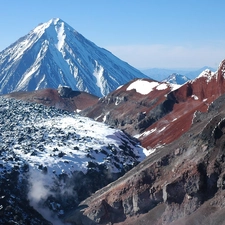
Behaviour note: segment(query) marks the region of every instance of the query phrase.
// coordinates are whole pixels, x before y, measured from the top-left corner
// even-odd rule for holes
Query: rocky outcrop
[[[60,97],[66,98],[70,97],[71,93],[72,93],[72,89],[68,86],[65,86],[59,85],[57,90],[59,95],[60,95]]]
[[[222,61],[217,71],[218,72],[213,73],[212,71],[208,70],[203,71],[195,80],[187,82],[187,83],[172,93],[178,102],[184,102],[188,100],[190,98],[192,98],[196,100],[203,101],[203,100],[211,102],[222,94],[224,93],[225,85],[224,77],[225,69],[224,71],[225,64],[225,60],[223,61]]]
[[[77,225],[96,224],[109,224],[128,225],[150,224],[154,225],[181,224],[223,224],[225,207],[223,200],[225,185],[225,162],[224,147],[225,139],[224,130],[225,124],[224,120],[225,112],[225,107],[223,103],[225,100],[225,95],[223,95],[211,104],[207,113],[198,113],[190,130],[175,141],[158,150],[153,153],[145,160],[116,181],[103,188],[81,203],[82,210],[78,209],[72,212],[65,217],[65,221],[73,223]]]

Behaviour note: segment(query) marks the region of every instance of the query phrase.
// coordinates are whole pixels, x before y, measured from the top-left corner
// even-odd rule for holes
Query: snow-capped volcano
[[[15,91],[28,90],[28,91],[46,88],[57,88],[60,84],[69,86],[74,90],[85,91],[98,96],[103,96],[114,90],[119,86],[128,82],[132,79],[146,77],[145,75],[125,62],[121,60],[108,51],[95,45],[95,44],[85,38],[61,19],[52,19],[46,23],[41,24],[34,29],[29,33],[1,52],[0,53],[0,93],[3,94]]]

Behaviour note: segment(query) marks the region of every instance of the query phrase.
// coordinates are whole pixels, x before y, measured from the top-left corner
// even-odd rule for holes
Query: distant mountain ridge
[[[181,85],[185,83],[189,80],[190,80],[189,78],[183,75],[175,73],[172,74],[161,82],[167,82],[169,83]]]
[[[39,25],[25,36],[21,38],[0,53],[0,94],[6,94],[15,91],[31,91],[46,88],[57,88],[60,84],[69,86],[76,91],[85,91],[100,97],[107,94],[124,84],[135,78],[143,78],[147,76],[125,62],[121,60],[106,50],[97,46],[92,42],[88,40],[61,19],[57,18]]]
[[[214,72],[217,69],[207,66],[205,66],[199,69],[171,69],[157,68],[153,68],[142,70],[141,71],[148,76],[153,79],[158,80],[156,81],[161,81],[165,79],[172,74],[175,73],[183,75],[191,79],[195,79],[201,72],[207,69],[208,69]]]

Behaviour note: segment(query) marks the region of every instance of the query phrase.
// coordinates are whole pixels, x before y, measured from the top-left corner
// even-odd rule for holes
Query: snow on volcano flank
[[[139,79],[133,82],[128,86],[126,90],[129,91],[134,89],[137,92],[143,95],[146,95],[152,92],[154,89],[159,90],[164,90],[168,88],[171,88],[169,89],[174,90],[180,87],[180,85],[176,85],[167,83],[162,83],[154,81]]]
[[[130,140],[128,136],[118,129],[114,129],[102,123],[97,122],[88,118],[62,111],[54,109],[48,109],[41,105],[36,105],[28,104],[23,107],[18,107],[14,110],[12,104],[7,105],[7,101],[2,99],[1,100],[3,107],[2,114],[6,109],[13,112],[9,117],[4,119],[4,123],[8,122],[12,126],[14,126],[13,130],[7,130],[7,127],[1,127],[1,143],[10,143],[8,147],[9,151],[4,152],[6,158],[13,154],[19,157],[20,161],[15,163],[22,163],[25,161],[33,169],[42,171],[44,167],[49,177],[66,173],[69,177],[74,171],[82,171],[85,173],[88,169],[88,165],[90,161],[97,164],[105,164],[110,171],[116,173],[122,170],[125,165],[132,165],[137,158],[139,162],[145,158],[143,150],[138,144]],[[124,144],[134,154],[136,159],[129,155],[125,154],[124,149]],[[8,168],[12,168],[15,161],[6,163]],[[117,160],[117,164],[115,164],[113,152],[116,152]],[[5,163],[4,159],[0,158],[0,162]],[[21,103],[17,102],[13,104],[24,105]],[[1,115],[3,121],[4,115]]]

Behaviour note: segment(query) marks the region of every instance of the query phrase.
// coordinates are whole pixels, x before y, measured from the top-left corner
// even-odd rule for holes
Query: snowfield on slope
[[[144,149],[138,145],[138,142],[119,130],[113,129],[106,125],[84,117],[63,111],[45,107],[41,105],[26,103],[0,98],[1,108],[1,120],[0,149],[1,153],[0,164],[7,166],[7,169],[11,169],[16,165],[20,165],[27,164],[35,170],[44,170],[50,176],[58,175],[65,173],[69,175],[75,171],[81,171],[86,172],[89,167],[90,163],[105,164],[110,171],[115,173],[121,171],[124,166],[133,164],[137,161],[141,161],[145,158]]]
[[[139,79],[133,82],[127,87],[127,91],[129,91],[135,89],[136,91],[137,92],[143,95],[146,95],[152,92],[155,88],[160,91],[160,90],[164,90],[168,88],[169,88],[172,90],[170,91],[178,89],[181,86],[179,85],[168,83],[162,83],[154,81],[151,81]]]

